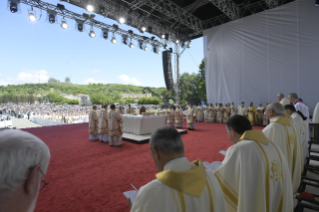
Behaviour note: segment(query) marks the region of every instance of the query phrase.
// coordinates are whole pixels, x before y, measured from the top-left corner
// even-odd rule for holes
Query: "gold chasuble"
[[[248,118],[251,123],[252,126],[256,125],[256,119],[257,121],[256,113],[256,109],[254,105],[253,106],[249,106],[248,109]]]
[[[278,146],[268,140],[261,130],[248,130],[242,136],[239,142],[228,148],[225,158],[221,165],[214,173],[220,184],[226,202],[227,212],[292,212],[293,208],[293,194],[288,165],[283,154]]]
[[[222,192],[215,176],[210,172],[206,171],[200,160],[191,163],[185,158],[178,158],[169,162],[164,166],[164,170],[156,175],[157,179],[152,181],[144,186],[141,187],[139,191],[136,199],[132,207],[131,212],[214,212],[225,212],[226,210]]]
[[[175,119],[175,125],[176,127],[180,127],[181,124],[183,124],[183,111],[180,107],[180,109],[177,108],[174,115]]]
[[[96,111],[95,110],[91,110],[89,114],[89,133],[95,136],[99,135],[98,134],[98,127],[99,117]]]
[[[263,131],[267,138],[277,145],[283,153],[286,159],[290,171],[293,190],[293,194],[297,191],[300,184],[302,169],[302,150],[300,150],[300,135],[298,129],[296,129],[294,121],[285,115],[277,117],[271,121],[269,125],[263,129]]]
[[[102,109],[99,113],[99,134],[108,134],[109,130],[108,129],[108,114],[106,110],[104,109]]]

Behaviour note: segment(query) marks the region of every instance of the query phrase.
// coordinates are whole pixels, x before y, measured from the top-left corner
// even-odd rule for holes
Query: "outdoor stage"
[[[51,153],[51,159],[48,171],[46,175],[50,182],[48,186],[40,192],[35,212],[61,212],[65,211],[88,212],[128,212],[127,200],[122,193],[125,191],[132,190],[131,183],[138,188],[154,179],[157,171],[151,157],[148,144],[139,144],[123,141],[123,146],[119,147],[111,147],[105,143],[88,141],[88,123],[84,124],[76,124],[60,126],[27,129],[25,130],[39,137],[49,146]],[[187,134],[182,135],[185,147],[185,153],[189,160],[199,159],[210,162],[217,160],[222,161],[224,156],[219,153],[220,150],[225,150],[233,144],[228,140],[224,124],[195,123],[197,130],[188,132]]]

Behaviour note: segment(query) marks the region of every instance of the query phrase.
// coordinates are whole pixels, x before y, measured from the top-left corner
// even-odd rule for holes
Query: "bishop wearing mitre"
[[[201,122],[205,121],[204,120],[204,111],[200,103],[198,103],[198,107],[196,109],[196,121]]]
[[[183,112],[182,108],[178,105],[177,107],[174,115],[175,119],[175,127],[178,128],[183,128]]]
[[[195,109],[194,109],[192,104],[189,104],[186,116],[187,122],[187,128],[191,130],[195,130],[195,124],[196,116]]]
[[[226,156],[221,165],[214,173],[220,184],[226,204],[227,212],[276,212],[274,211],[287,212],[293,210],[293,193],[290,178],[290,172],[285,157],[279,147],[272,142],[265,136],[261,130],[253,130],[250,121],[245,117],[240,115],[236,115],[229,118],[226,123],[226,128],[228,137],[234,144],[227,149]]]
[[[114,104],[113,105],[112,103],[110,112],[108,113],[108,117],[109,135],[109,145],[112,146],[118,146],[122,145],[122,141],[123,129],[122,131],[123,125],[123,121],[121,116],[119,112],[115,110],[117,109],[116,108]]]
[[[151,136],[149,144],[153,160],[159,172],[156,175],[156,179],[141,187],[138,192],[136,199],[132,205],[131,212],[204,212],[224,212],[226,211],[224,198],[219,184],[213,173],[207,171],[200,160],[190,162],[185,156],[183,142],[177,130],[171,127],[166,126],[157,129]]]
[[[295,123],[287,117],[284,113],[284,108],[281,104],[277,102],[278,103],[271,103],[267,106],[266,111],[267,116],[270,121],[269,125],[263,129],[263,131],[267,138],[276,144],[281,150],[288,164],[290,172],[292,185],[294,194],[297,191],[300,184],[302,169],[301,163],[302,159],[302,150],[300,147],[300,143],[301,143],[299,131],[295,126]]]
[[[95,141],[99,140],[98,131],[98,127],[99,117],[97,111],[96,112],[97,106],[93,106],[93,107],[89,114],[89,140]]]
[[[174,110],[171,105],[170,105],[166,113],[167,117],[167,125],[170,126],[174,127],[175,118],[174,117],[174,112],[175,114]]]
[[[108,132],[109,134],[108,125],[108,120],[107,105],[103,105],[102,108],[102,109],[99,113],[99,134],[101,142],[107,142],[109,141]]]

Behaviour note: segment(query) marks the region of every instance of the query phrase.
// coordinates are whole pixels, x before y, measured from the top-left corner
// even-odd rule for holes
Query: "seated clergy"
[[[108,118],[107,105],[103,105],[102,108],[102,109],[99,113],[99,134],[101,142],[107,142],[109,141],[108,132],[109,134],[108,127]]]
[[[293,195],[289,169],[284,156],[279,147],[267,139],[261,130],[252,130],[251,122],[245,117],[241,115],[236,115],[229,118],[226,123],[226,128],[228,137],[234,144],[227,149],[226,156],[221,165],[214,173],[218,180],[224,195],[227,212],[273,212],[275,211],[286,212],[293,210]]]
[[[267,106],[266,111],[267,116],[270,121],[269,125],[263,129],[263,131],[267,138],[277,145],[280,148],[284,155],[289,167],[293,189],[294,194],[296,192],[300,184],[302,169],[301,163],[302,159],[302,154],[301,141],[300,136],[299,129],[296,129],[296,123],[284,114],[284,108],[281,104],[277,102],[278,103],[271,103]]]
[[[50,152],[48,147],[40,139],[29,133],[18,130],[5,130],[0,132],[0,212],[33,212],[35,207],[39,191],[49,184],[45,176],[50,160]]]
[[[99,117],[97,111],[96,112],[97,106],[93,106],[93,107],[89,114],[89,140],[91,140],[95,141],[99,140],[98,131],[98,127]]]
[[[213,211],[218,212],[226,212],[225,204],[221,190],[216,177],[210,172],[206,171],[200,160],[197,160],[192,163],[184,156],[184,149],[182,140],[177,130],[171,127],[161,127],[152,134],[150,141],[150,149],[155,164],[159,172],[156,176],[156,179],[141,187],[131,209],[131,212],[173,212],[177,211],[192,212],[209,212]]]

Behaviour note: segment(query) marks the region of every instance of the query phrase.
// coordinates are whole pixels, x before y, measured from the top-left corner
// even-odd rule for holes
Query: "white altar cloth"
[[[7,127],[12,126],[12,120],[8,120],[6,121],[0,121],[0,128],[6,128]]]
[[[167,115],[148,116],[136,115],[132,115],[124,114],[126,115],[122,115],[123,121],[123,131],[125,132],[132,133],[140,135],[145,134],[149,134],[156,130],[156,129],[160,127],[165,126],[166,116]]]

